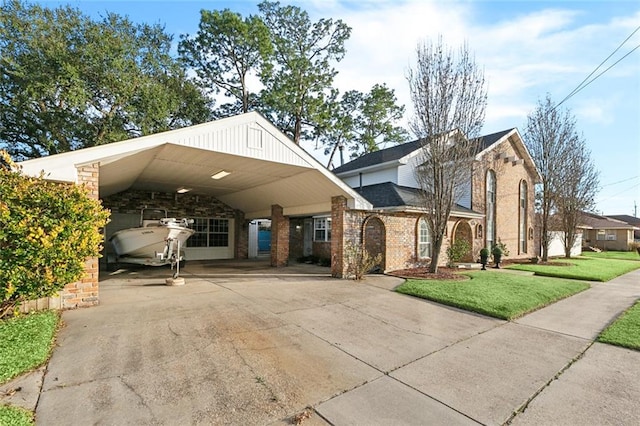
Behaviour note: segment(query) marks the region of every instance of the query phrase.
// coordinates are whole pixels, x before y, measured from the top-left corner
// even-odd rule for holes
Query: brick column
[[[99,269],[97,257],[86,258],[85,267],[85,276],[79,281],[65,285],[61,292],[62,304],[62,309],[93,306],[99,304]],[[83,184],[89,189],[89,197],[95,199],[99,199],[99,163],[82,166],[77,168],[78,184]]]
[[[238,259],[248,259],[248,231],[249,221],[245,220],[244,212],[237,210],[235,213],[235,257]]]
[[[282,267],[287,266],[289,254],[289,234],[290,230],[289,223],[289,217],[283,215],[283,208],[278,205],[272,205],[271,222],[271,266],[278,267]]]
[[[347,201],[345,197],[341,196],[332,197],[331,228],[331,272],[333,277],[342,278],[346,276],[346,268],[347,266],[344,260],[345,230],[345,212],[347,208]]]

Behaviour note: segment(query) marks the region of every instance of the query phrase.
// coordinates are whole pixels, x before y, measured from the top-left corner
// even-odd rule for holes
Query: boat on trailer
[[[169,264],[173,266],[185,260],[182,250],[188,238],[196,232],[188,226],[194,223],[192,219],[180,219],[167,217],[167,212],[163,209],[152,209],[146,208],[141,211],[140,227],[123,229],[114,233],[109,239],[115,251],[117,263],[130,263],[154,266],[161,266]]]

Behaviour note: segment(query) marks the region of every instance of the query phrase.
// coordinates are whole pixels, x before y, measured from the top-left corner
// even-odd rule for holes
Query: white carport
[[[246,220],[271,217],[273,225],[272,263],[275,267],[285,265],[288,252],[288,217],[295,216],[332,215],[332,200],[339,200],[346,208],[370,210],[370,204],[300,147],[296,145],[260,114],[252,112],[195,126],[26,161],[20,163],[25,174],[36,175],[44,172],[46,178],[55,181],[94,184],[101,199],[127,190],[173,193],[183,189],[192,194],[213,197],[232,208],[243,212]],[[211,178],[222,171],[227,175],[219,179]],[[333,226],[343,226],[335,221]]]
[[[260,114],[253,112],[199,125],[109,144],[21,162],[24,173],[36,175],[44,171],[48,179],[69,182],[78,182],[78,167],[99,163],[99,196],[104,197],[129,189],[165,192],[173,192],[186,187],[193,194],[204,194],[216,197],[227,205],[244,212],[247,219],[271,216],[271,205],[282,205],[284,215],[307,215],[331,211],[331,197],[344,195],[350,208],[371,208],[370,204],[305,151],[289,139]],[[223,170],[231,173],[221,179],[212,179],[213,175]]]

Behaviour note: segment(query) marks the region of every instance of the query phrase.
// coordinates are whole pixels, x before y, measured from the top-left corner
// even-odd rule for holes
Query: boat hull
[[[184,247],[187,239],[196,232],[192,229],[171,224],[164,225],[124,229],[114,233],[110,240],[118,258],[147,258],[157,260],[161,263],[165,260],[168,254],[177,251],[178,242],[180,242],[180,247]],[[169,239],[170,246],[166,243]]]

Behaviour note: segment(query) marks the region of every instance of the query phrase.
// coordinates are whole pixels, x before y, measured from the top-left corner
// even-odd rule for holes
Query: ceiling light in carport
[[[177,190],[176,192],[180,194],[186,193],[192,190],[190,189],[192,188],[188,188],[182,187],[178,189]]]
[[[229,175],[232,172],[224,171],[226,170],[222,170],[212,175],[211,178],[216,180],[221,179]]]

